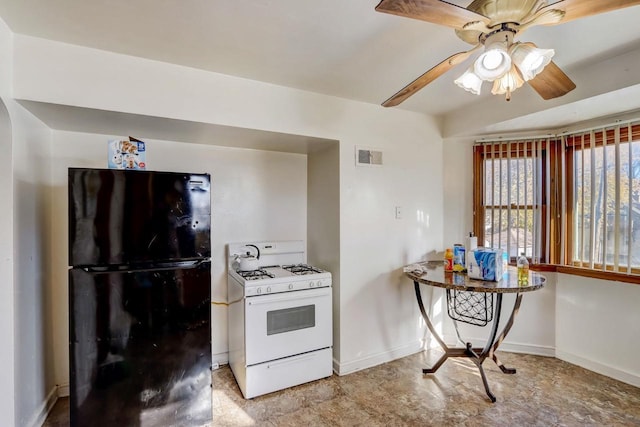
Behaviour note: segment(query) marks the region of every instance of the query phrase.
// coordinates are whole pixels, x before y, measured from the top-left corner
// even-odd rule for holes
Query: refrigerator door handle
[[[161,262],[155,263],[148,269],[156,270],[160,270],[165,269],[169,270],[178,269],[188,269],[195,268],[206,262],[210,262],[208,258],[206,259],[200,259],[183,261],[165,262]]]
[[[162,262],[152,263],[135,266],[125,265],[103,266],[86,266],[81,269],[88,273],[92,273],[96,274],[118,272],[116,273],[138,272],[164,270],[187,269],[195,268],[210,260],[207,259],[198,259],[194,260],[182,261]]]

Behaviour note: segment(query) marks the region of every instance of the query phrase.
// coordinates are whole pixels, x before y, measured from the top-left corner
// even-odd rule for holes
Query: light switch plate
[[[402,219],[402,207],[398,206],[396,206],[395,209],[395,218],[398,219]]]

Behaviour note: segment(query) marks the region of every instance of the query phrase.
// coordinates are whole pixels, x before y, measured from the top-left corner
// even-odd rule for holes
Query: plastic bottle
[[[444,270],[447,271],[453,271],[453,260],[454,256],[453,252],[451,248],[447,248],[445,251],[444,256]]]
[[[525,255],[525,253],[521,253],[517,260],[518,284],[521,285],[528,285],[529,267],[529,263]]]
[[[469,236],[466,238],[465,247],[467,254],[471,252],[473,250],[477,248],[477,236],[475,236],[473,232],[469,232]]]
[[[461,244],[455,244],[453,250],[453,270],[457,272],[462,272],[466,270],[465,257],[465,247]]]

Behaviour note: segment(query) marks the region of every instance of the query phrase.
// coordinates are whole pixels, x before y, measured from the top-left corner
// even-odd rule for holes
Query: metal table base
[[[493,322],[491,331],[484,348],[474,348],[470,342],[467,342],[465,348],[450,348],[444,342],[433,326],[426,312],[422,299],[419,282],[414,280],[414,284],[416,296],[421,314],[430,332],[444,351],[444,353],[431,368],[425,368],[422,370],[423,374],[428,374],[435,373],[446,360],[451,357],[461,357],[470,358],[472,362],[476,365],[480,373],[486,393],[492,402],[496,402],[496,397],[491,391],[482,365],[486,358],[491,358],[504,374],[515,374],[517,369],[505,367],[499,360],[495,354],[495,352],[510,330],[513,325],[515,317],[519,309],[522,298],[522,293],[516,293],[516,297],[514,305],[509,318],[503,330],[497,335],[500,320],[502,305],[502,293],[497,293],[496,297]]]

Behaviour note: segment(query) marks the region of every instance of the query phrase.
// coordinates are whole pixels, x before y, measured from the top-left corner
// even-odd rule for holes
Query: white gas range
[[[306,257],[304,241],[276,241],[228,244],[229,352],[229,363],[244,397],[250,398],[332,375],[332,302],[331,273],[306,264]],[[252,270],[244,271],[239,269],[241,256],[248,257],[247,253],[258,260],[251,259]]]

